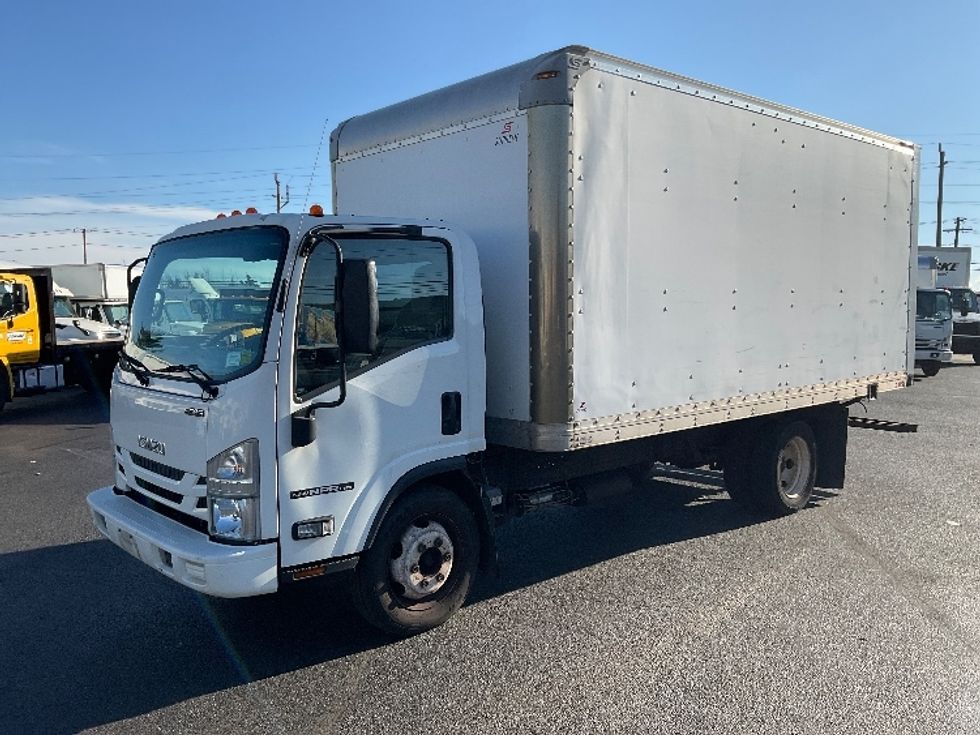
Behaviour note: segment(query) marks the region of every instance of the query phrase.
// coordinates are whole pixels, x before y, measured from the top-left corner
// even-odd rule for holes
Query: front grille
[[[134,464],[141,468],[158,475],[178,482],[182,480],[185,474],[183,471],[137,454],[130,451],[130,456]]]
[[[130,487],[124,494],[134,501],[170,519],[204,534],[208,534],[208,524],[207,520],[188,515],[155,500]]]
[[[184,496],[180,494],[167,489],[139,477],[135,478],[137,485],[143,489],[151,493],[178,505],[182,503]]]
[[[938,340],[916,339],[915,344],[916,349],[942,349],[942,340]]]

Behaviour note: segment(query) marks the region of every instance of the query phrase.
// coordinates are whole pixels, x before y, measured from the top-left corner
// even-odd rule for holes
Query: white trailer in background
[[[88,264],[63,264],[50,266],[54,278],[57,283],[71,292],[71,301],[81,316],[125,331],[128,327],[129,314],[127,266],[98,263]],[[137,269],[133,275],[138,275],[141,271]]]
[[[116,483],[89,495],[94,523],[105,536],[170,578],[211,595],[242,596],[273,592],[283,583],[346,569],[361,613],[379,627],[405,634],[439,625],[463,603],[477,569],[493,565],[496,524],[549,503],[580,502],[621,487],[656,460],[690,467],[718,463],[731,495],[768,514],[790,513],[806,506],[814,486],[843,487],[849,403],[907,386],[914,359],[913,277],[918,170],[917,148],[906,142],[582,48],[570,47],[350,120],[334,130],[331,144],[336,215],[254,215],[223,218],[182,228],[154,245],[134,302],[133,326],[111,394]],[[194,335],[172,333],[154,317],[154,297],[177,274],[204,268],[236,277],[265,298],[265,311]]]
[[[921,256],[935,257],[937,261],[936,287],[948,290],[951,297],[953,324],[952,351],[956,354],[971,354],[975,363],[980,364],[980,305],[976,294],[970,287],[972,247],[929,247],[919,246],[918,251]]]

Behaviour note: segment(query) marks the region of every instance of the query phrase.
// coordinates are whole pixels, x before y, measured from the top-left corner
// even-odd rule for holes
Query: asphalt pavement
[[[85,494],[113,480],[108,411],[103,401],[76,390],[17,400],[0,414],[0,733],[382,733],[505,732],[977,734],[980,719],[980,367],[958,359],[957,364],[864,407],[853,406],[845,490],[819,493],[810,507],[786,519],[762,521],[728,499],[718,472],[674,473],[652,479],[635,493],[593,507],[547,509],[505,525],[499,533],[500,576],[482,580],[470,601],[446,626],[409,640],[391,641],[359,621],[339,580],[298,584],[275,596],[235,601],[206,599],[165,579],[99,537],[88,519]]]

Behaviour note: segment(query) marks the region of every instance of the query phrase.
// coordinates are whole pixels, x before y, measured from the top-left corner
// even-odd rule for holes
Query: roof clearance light
[[[320,217],[324,216],[324,212],[322,206],[318,204],[315,204],[310,207],[309,213],[311,216]]]
[[[245,213],[249,215],[254,215],[258,214],[258,212],[257,208],[253,207],[248,207],[250,208],[247,208]]]
[[[551,70],[537,73],[534,78],[536,80],[544,80],[557,78],[559,75],[558,71]]]
[[[216,217],[216,219],[219,219],[226,218],[226,215],[223,213],[219,213]]]
[[[236,209],[231,212],[231,216],[241,216],[242,212],[240,210]]]

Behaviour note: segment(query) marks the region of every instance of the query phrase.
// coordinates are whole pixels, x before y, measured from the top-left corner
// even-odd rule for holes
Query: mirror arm
[[[334,247],[337,261],[337,274],[335,284],[335,328],[339,353],[340,372],[338,397],[335,401],[314,402],[291,416],[291,442],[294,447],[309,446],[316,438],[315,410],[322,408],[335,408],[344,403],[347,394],[346,385],[347,381],[346,356],[343,334],[343,310],[342,303],[343,283],[343,252],[338,242],[328,236],[320,236]],[[304,244],[301,252],[308,256],[315,247],[316,241],[314,238],[308,245]]]

